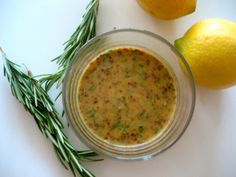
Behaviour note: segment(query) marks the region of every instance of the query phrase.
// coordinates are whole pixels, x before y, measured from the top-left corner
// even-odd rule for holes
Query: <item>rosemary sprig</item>
[[[84,13],[82,21],[70,38],[69,40],[64,43],[65,47],[64,48],[64,52],[60,55],[51,61],[54,61],[59,65],[58,70],[56,73],[47,75],[41,78],[40,80],[41,84],[45,84],[45,89],[48,91],[56,82],[58,88],[62,83],[64,79],[65,74],[70,62],[75,54],[77,49],[81,48],[85,43],[96,35],[96,20],[98,9],[99,1],[97,0],[91,0],[86,9],[86,12]],[[60,92],[59,96],[62,93]]]
[[[30,71],[27,74],[21,71],[18,65],[9,60],[0,48],[0,53],[1,51],[3,55],[4,65],[4,74],[7,78],[10,84],[11,89],[12,93],[32,116],[33,116],[39,128],[43,135],[50,139],[51,142],[59,159],[65,167],[65,168],[69,167],[75,176],[77,170],[82,177],[95,177],[92,173],[85,168],[83,166],[80,161],[83,160],[94,161],[101,160],[92,158],[98,154],[90,150],[86,150],[80,151],[76,150],[70,143],[66,135],[62,132],[63,126],[60,120],[51,100],[47,93],[41,86],[39,82],[35,78],[31,76]]]
[[[59,56],[52,60],[57,62],[59,66],[57,73],[45,75],[38,80],[31,76],[30,72],[27,74],[21,71],[18,65],[9,60],[1,49],[0,50],[2,52],[4,60],[4,74],[7,78],[10,84],[12,93],[24,106],[27,111],[33,116],[40,130],[46,137],[50,139],[52,144],[59,159],[67,170],[68,166],[76,177],[76,172],[77,170],[82,177],[94,177],[92,173],[82,166],[81,160],[95,161],[100,160],[92,158],[98,154],[90,150],[85,150],[81,151],[75,150],[62,130],[63,126],[53,105],[52,101],[47,93],[47,92],[56,82],[58,87],[63,83],[66,70],[76,51],[79,48],[96,35],[96,19],[98,8],[98,0],[91,0],[86,9],[82,22],[75,31],[70,38],[65,44],[64,52]],[[44,85],[44,88],[41,86]]]

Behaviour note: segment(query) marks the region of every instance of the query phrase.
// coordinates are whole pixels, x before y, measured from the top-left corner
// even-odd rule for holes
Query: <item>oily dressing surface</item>
[[[81,115],[89,129],[100,138],[111,143],[121,145],[133,145],[145,142],[156,136],[169,123],[176,106],[176,91],[174,81],[171,75],[164,65],[159,60],[147,53],[138,49],[124,48],[109,50],[107,53],[101,55],[91,62],[83,74],[80,83],[78,91],[79,101],[78,107]]]

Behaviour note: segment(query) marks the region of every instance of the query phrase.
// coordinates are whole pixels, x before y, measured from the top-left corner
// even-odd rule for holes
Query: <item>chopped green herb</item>
[[[143,118],[145,114],[145,113],[144,109],[139,115],[142,119]]]
[[[128,108],[128,104],[126,99],[127,98],[123,96],[122,99],[123,103],[126,108]]]
[[[119,120],[112,125],[112,129],[118,129],[122,131],[123,129],[124,131],[124,127],[125,129],[123,122],[122,124],[121,120]]]
[[[137,65],[142,68],[144,67],[144,65],[140,63]]]
[[[127,75],[129,73],[129,69],[130,68],[126,67],[125,66],[124,71]]]
[[[122,112],[122,108],[118,108],[117,113],[118,113]]]
[[[144,110],[138,115],[143,119],[148,119],[149,118],[149,114]]]
[[[112,65],[107,65],[105,66],[101,69],[105,72],[109,72],[113,67]]]
[[[96,89],[96,85],[94,84],[92,84],[89,88],[88,90],[90,91],[94,91]]]
[[[93,107],[91,110],[87,112],[88,117],[92,118],[95,117],[96,111]]]
[[[104,62],[108,62],[111,58],[112,57],[108,54],[104,54],[102,57],[102,61]]]
[[[156,127],[154,130],[155,135],[156,134],[160,132],[160,127]]]
[[[139,75],[140,76],[142,80],[146,80],[148,78],[148,74],[145,72],[140,72]]]

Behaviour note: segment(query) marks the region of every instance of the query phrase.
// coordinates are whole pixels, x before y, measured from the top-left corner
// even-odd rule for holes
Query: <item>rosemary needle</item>
[[[39,128],[43,135],[50,139],[51,142],[59,159],[66,168],[69,167],[75,176],[78,171],[81,177],[91,177],[95,176],[85,168],[84,168],[80,161],[83,160],[94,161],[101,160],[92,158],[98,155],[94,151],[88,150],[78,151],[71,145],[66,136],[63,132],[63,125],[60,120],[57,112],[55,109],[52,101],[44,88],[42,88],[38,80],[37,80],[32,76],[21,71],[19,66],[8,59],[0,47],[0,51],[2,54],[4,62],[4,74],[7,78],[10,84],[11,89],[12,93],[32,116],[33,116]]]

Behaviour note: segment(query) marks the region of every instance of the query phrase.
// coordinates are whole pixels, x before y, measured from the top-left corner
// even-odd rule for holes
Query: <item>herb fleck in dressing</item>
[[[80,82],[78,95],[79,99],[79,107],[82,117],[89,128],[99,137],[111,143],[122,145],[133,145],[145,142],[153,138],[165,128],[170,121],[176,105],[176,91],[174,81],[170,73],[164,65],[155,57],[145,52],[138,49],[126,48],[120,48],[118,49],[111,50],[106,53],[101,55],[91,62],[83,74]]]

